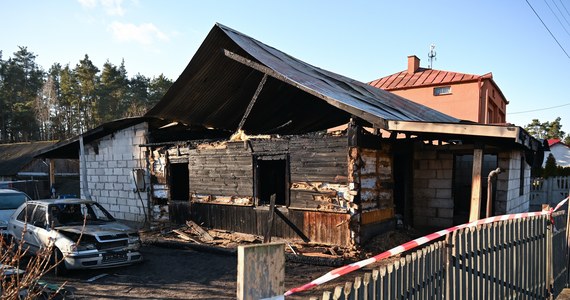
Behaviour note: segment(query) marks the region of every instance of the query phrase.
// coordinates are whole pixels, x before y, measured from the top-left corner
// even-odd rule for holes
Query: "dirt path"
[[[157,246],[144,246],[142,250],[146,262],[133,266],[108,269],[84,271],[70,271],[66,276],[56,278],[51,274],[46,277],[46,281],[60,284],[67,281],[67,286],[74,288],[77,299],[235,299],[236,291],[237,257],[230,255],[215,254],[207,252],[156,247]],[[332,267],[308,265],[300,263],[288,262],[286,266],[286,281],[285,285],[287,289],[304,284],[330,271]],[[321,295],[323,290],[331,290],[336,285],[342,284],[346,280],[339,280],[334,283],[320,287],[309,293],[303,293],[286,299],[306,299],[310,296]],[[87,280],[102,274],[108,274],[91,282]],[[360,275],[364,272],[354,272]],[[354,278],[355,274],[348,278]]]

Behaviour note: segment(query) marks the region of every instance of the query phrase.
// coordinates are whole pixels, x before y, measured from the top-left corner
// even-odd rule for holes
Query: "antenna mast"
[[[430,52],[428,53],[429,63],[428,68],[431,69],[433,68],[433,61],[436,60],[437,60],[436,57],[435,44],[431,44],[430,47]]]

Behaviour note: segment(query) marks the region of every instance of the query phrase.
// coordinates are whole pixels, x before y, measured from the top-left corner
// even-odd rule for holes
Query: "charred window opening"
[[[189,170],[188,163],[187,162],[183,163],[170,163],[170,194],[171,200],[178,201],[188,201],[190,188],[189,183]]]
[[[271,195],[276,194],[275,205],[287,206],[289,203],[289,181],[288,158],[284,155],[279,155],[277,156],[260,156],[254,157],[255,169],[254,177],[255,181],[254,191],[259,205],[269,205]]]

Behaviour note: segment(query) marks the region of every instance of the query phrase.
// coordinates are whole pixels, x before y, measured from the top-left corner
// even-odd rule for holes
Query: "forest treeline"
[[[106,61],[101,69],[94,65],[87,54],[75,65],[54,63],[47,71],[36,63],[36,55],[25,47],[20,47],[13,55],[4,59],[0,49],[0,143],[7,143],[44,140],[60,140],[75,136],[108,121],[128,117],[140,116],[160,100],[173,82],[161,74],[152,78],[137,74],[129,78],[123,60],[119,66]]]

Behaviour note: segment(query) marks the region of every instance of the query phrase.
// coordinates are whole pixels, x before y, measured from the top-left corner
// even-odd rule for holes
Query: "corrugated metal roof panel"
[[[0,144],[0,175],[5,176],[14,176],[25,167],[33,160],[35,154],[55,144],[57,141],[37,141],[37,142],[6,144]]]
[[[400,120],[442,122],[458,122],[458,120],[429,108],[355,80],[319,68],[296,59],[287,54],[220,24],[216,24],[210,32],[184,71],[159,103],[145,115],[181,121],[188,124],[199,124],[216,128],[230,130],[236,129],[263,75],[262,73],[223,55],[223,48],[268,68],[287,79],[287,83],[274,78],[267,80],[243,128],[247,133],[270,133],[291,134],[307,132],[324,129],[346,123],[355,111],[377,118],[379,124],[387,120]]]

